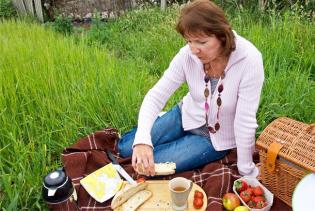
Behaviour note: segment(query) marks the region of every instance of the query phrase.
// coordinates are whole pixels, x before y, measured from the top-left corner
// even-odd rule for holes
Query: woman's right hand
[[[153,154],[153,150],[151,146],[144,144],[138,144],[133,147],[132,161],[132,165],[134,169],[137,173],[145,174],[147,176],[154,176],[155,174],[154,161]]]

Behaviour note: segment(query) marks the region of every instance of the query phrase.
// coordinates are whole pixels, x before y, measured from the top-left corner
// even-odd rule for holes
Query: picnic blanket
[[[95,210],[111,210],[110,206],[111,200],[109,200],[103,203],[99,203],[90,196],[80,184],[81,179],[98,169],[111,162],[106,153],[106,150],[110,150],[117,156],[118,161],[129,174],[136,180],[139,176],[133,169],[131,165],[131,158],[120,158],[117,154],[117,144],[119,138],[119,134],[117,130],[113,128],[105,128],[79,140],[76,143],[69,147],[65,148],[62,154],[62,161],[67,174],[71,178],[76,190],[78,197],[77,204],[80,210],[94,211]],[[207,211],[217,211],[224,210],[221,199],[225,192],[232,192],[233,181],[241,177],[237,171],[236,160],[236,152],[232,150],[229,154],[222,159],[208,164],[201,168],[172,175],[157,179],[170,179],[174,177],[181,176],[190,179],[203,188],[207,195],[208,199]],[[292,210],[287,205],[275,198],[273,206],[271,210],[281,211]],[[254,157],[257,162],[258,160],[258,153]]]

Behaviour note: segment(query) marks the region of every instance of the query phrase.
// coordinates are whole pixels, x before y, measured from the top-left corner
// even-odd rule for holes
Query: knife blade
[[[123,178],[125,178],[129,183],[133,185],[138,183],[124,170],[118,162],[117,160],[112,153],[113,152],[107,151],[107,153],[109,157],[112,162],[112,163],[115,168]]]

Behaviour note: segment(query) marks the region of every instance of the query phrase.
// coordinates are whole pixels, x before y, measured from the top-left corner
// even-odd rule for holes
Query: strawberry
[[[259,209],[264,207],[268,204],[265,202],[261,201],[255,204],[257,205],[254,207]]]
[[[236,191],[240,193],[241,192],[247,189],[248,185],[246,182],[247,181],[242,180],[240,181],[236,181],[234,186],[235,186]]]
[[[253,200],[256,204],[260,202],[265,202],[265,197],[261,196],[256,196],[256,198],[255,196]]]
[[[256,187],[255,187],[253,191],[255,196],[260,196],[264,194],[264,193],[263,189],[259,186],[258,186]]]
[[[248,204],[248,207],[253,208],[254,208],[256,207],[256,203],[254,201],[250,200],[247,204]]]
[[[248,191],[248,192],[251,196],[254,195],[254,188],[253,188],[249,185],[247,189],[245,190]]]
[[[241,199],[245,202],[246,202],[250,201],[251,197],[250,193],[246,190],[244,192],[243,190],[240,194]]]

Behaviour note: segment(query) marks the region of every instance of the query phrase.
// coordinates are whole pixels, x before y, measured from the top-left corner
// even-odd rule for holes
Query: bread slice
[[[143,190],[138,192],[127,200],[127,202],[123,203],[118,209],[118,211],[134,211],[139,207],[152,196],[152,192],[151,192],[147,190]]]
[[[176,163],[172,162],[166,162],[164,163],[155,163],[155,173],[157,176],[162,175],[167,175],[174,174],[175,172],[176,167]],[[139,164],[137,167],[139,174],[145,174],[143,165]]]
[[[142,182],[134,185],[130,185],[123,189],[117,192],[113,199],[111,203],[111,208],[114,209],[122,204],[127,201],[127,200],[138,192],[145,189],[146,188],[148,184],[146,182]]]
[[[156,175],[167,175],[174,174],[175,172],[176,167],[176,163],[172,162],[167,162],[165,163],[156,163],[155,166],[155,171]]]

